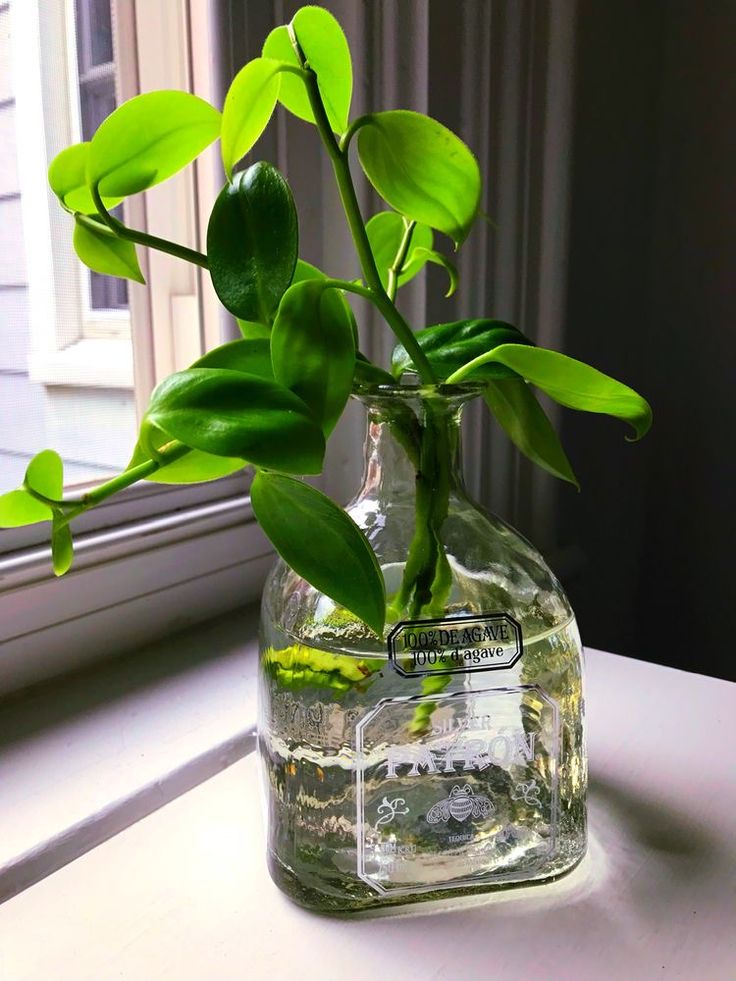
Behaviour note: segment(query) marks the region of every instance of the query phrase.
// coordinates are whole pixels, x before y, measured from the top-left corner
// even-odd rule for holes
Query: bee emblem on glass
[[[475,818],[486,817],[493,813],[495,808],[489,798],[483,795],[476,795],[469,784],[453,786],[448,797],[434,804],[427,813],[427,821],[431,824],[445,823],[451,818],[459,822],[465,822],[471,816]]]

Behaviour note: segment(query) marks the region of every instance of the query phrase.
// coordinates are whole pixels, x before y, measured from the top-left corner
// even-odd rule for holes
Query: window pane
[[[107,77],[85,81],[79,80],[82,138],[89,141],[100,124],[116,107],[114,75]]]
[[[34,239],[39,203],[46,201],[44,145],[59,148],[89,135],[115,104],[113,53],[109,0],[79,0],[74,6],[42,0],[22,0],[14,12],[36,5],[34,16],[17,15],[25,27],[12,37],[10,9],[0,2],[0,338],[0,492],[19,485],[32,454],[53,446],[64,458],[67,484],[103,478],[125,466],[135,440],[136,414],[132,375],[132,356],[125,281],[88,274],[73,254],[71,219],[53,202],[50,211],[52,251],[47,250],[49,233],[42,229]],[[64,15],[75,7],[80,19],[76,25],[80,65],[91,71],[84,80],[64,82],[58,67],[69,63]],[[79,116],[83,132],[74,131]],[[25,165],[22,173],[18,160],[18,151]],[[28,177],[28,160],[35,176]]]
[[[76,12],[80,76],[85,74],[90,68],[113,61],[112,19],[111,17],[110,0],[76,0]]]
[[[81,130],[83,140],[90,140],[100,124],[116,108],[115,71],[112,37],[112,24],[110,0],[76,0],[77,53]],[[92,310],[126,309],[128,303],[127,286],[124,282],[93,272],[88,272],[90,305]],[[122,221],[122,209],[116,214]]]
[[[127,310],[128,304],[127,281],[90,272],[90,299],[91,309],[95,311],[112,310]]]

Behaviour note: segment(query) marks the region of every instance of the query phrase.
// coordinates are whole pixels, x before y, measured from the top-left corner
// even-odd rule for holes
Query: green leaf
[[[244,338],[248,340],[270,340],[270,326],[256,322],[242,319],[236,317],[237,324]]]
[[[406,221],[396,211],[383,211],[371,217],[365,227],[384,290],[388,285],[388,271],[394,261],[404,235]],[[414,229],[411,241],[412,247],[431,249],[433,244],[433,232],[427,225],[417,224]],[[406,261],[398,277],[398,286],[400,287],[410,280],[420,271],[425,263],[421,261]]]
[[[506,433],[519,450],[535,463],[553,475],[571,483],[579,489],[579,484],[554,428],[530,387],[524,380],[514,378],[487,382],[484,396],[487,405]]]
[[[341,692],[355,688],[362,689],[371,677],[378,674],[385,666],[385,660],[378,658],[356,658],[350,655],[336,654],[299,644],[295,644],[279,650],[269,647],[263,653],[261,662],[262,668],[280,687],[295,690],[321,688]],[[343,618],[351,615],[341,611]]]
[[[184,91],[166,90],[142,94],[125,102],[101,123],[91,140],[87,168],[87,183],[91,186],[98,184],[100,195],[123,197],[143,191],[167,179],[189,164],[220,135],[221,116],[215,108],[200,98]]]
[[[290,567],[314,587],[357,616],[380,636],[383,631],[385,616],[385,590],[380,566],[365,536],[351,518],[328,497],[306,483],[278,474],[258,471],[251,487],[251,500],[257,520],[278,552]]]
[[[448,376],[471,360],[501,344],[512,343],[531,344],[514,326],[499,320],[482,318],[471,320],[464,320],[431,326],[415,333],[416,339],[442,381]],[[414,370],[412,361],[403,346],[397,344],[392,356],[392,372],[397,379],[407,370]],[[492,377],[514,377],[514,372],[502,365],[495,365]]]
[[[247,466],[243,459],[227,457],[220,457],[197,450],[192,451],[170,464],[160,469],[145,479],[151,482],[156,483],[177,485],[208,482],[232,475]],[[143,462],[148,458],[143,455],[137,462]]]
[[[207,246],[211,278],[218,296],[225,307],[238,318],[268,324],[282,296],[292,280],[298,253],[298,226],[295,205],[288,185],[275,167],[265,162],[258,162],[235,176],[233,182],[225,186],[216,200],[209,220]]]
[[[358,151],[361,164],[371,184],[391,207],[408,218],[423,223],[448,235],[458,247],[465,239],[478,212],[481,189],[481,179],[477,160],[463,142],[451,131],[432,118],[406,110],[394,110],[370,115],[358,133]]]
[[[297,262],[291,285],[311,279],[328,279],[327,275],[317,267],[299,258]],[[352,328],[356,347],[358,342],[358,328],[354,313],[345,295],[344,291],[336,289],[332,291],[340,300],[346,315],[349,318]]]
[[[227,93],[223,109],[221,141],[222,160],[228,179],[232,179],[232,168],[254,145],[266,127],[271,117],[277,101],[281,84],[280,70],[282,63],[269,58],[256,58],[245,65],[235,77]]]
[[[327,435],[332,431],[343,410],[351,391],[355,361],[355,344],[352,327],[340,295],[322,280],[305,280],[290,287],[281,302],[271,335],[271,355],[275,378],[301,398],[309,407]]]
[[[290,286],[310,279],[318,279],[322,280],[328,278],[324,272],[312,264],[302,259],[298,259],[294,271]]]
[[[63,494],[63,463],[58,453],[53,450],[44,450],[34,456],[26,470],[24,480],[25,487],[51,500],[61,501]]]
[[[433,249],[429,249],[421,247],[416,247],[412,251],[407,262],[406,268],[412,270],[415,266],[419,269],[423,267],[428,261],[442,267],[447,271],[449,278],[449,286],[445,296],[447,298],[451,297],[457,290],[459,283],[459,278],[457,268],[453,262],[443,254]]]
[[[306,405],[292,391],[257,376],[225,369],[193,368],[169,376],[154,391],[147,413],[147,419],[166,433],[188,446],[217,456],[238,457],[252,463],[292,473],[315,474],[320,472],[324,450],[324,439],[320,427],[314,422]]]
[[[310,67],[316,73],[318,84],[329,122],[334,132],[341,134],[347,128],[352,92],[352,66],[348,43],[338,21],[325,9],[315,6],[305,6],[297,12],[291,23],[296,37]],[[304,82],[294,74],[283,74],[279,101],[296,116],[309,122],[315,122]],[[287,26],[274,28],[264,43],[262,54],[266,57],[299,67],[299,61],[292,47]]]
[[[151,482],[166,484],[186,484],[210,481],[224,477],[243,469],[245,461],[240,458],[217,456],[193,449],[182,457],[156,471],[144,479]],[[159,451],[172,438],[147,419],[143,422],[147,429],[147,442]],[[136,445],[131,459],[126,469],[131,469],[151,459],[151,455],[144,449],[139,441]]]
[[[486,366],[495,363],[503,364],[539,388],[557,402],[567,407],[588,412],[606,414],[628,422],[634,428],[637,439],[641,438],[651,426],[652,414],[649,404],[634,390],[588,365],[559,353],[542,348],[513,344],[504,344],[499,347],[473,360],[454,373],[447,381],[452,383],[469,378],[485,377]]]
[[[270,343],[268,339],[244,339],[230,342],[213,349],[192,364],[191,368],[222,368],[242,372],[273,381],[274,377],[271,361]]]
[[[146,479],[155,483],[176,484],[202,482],[218,479],[236,472],[246,466],[243,458],[216,456],[194,448],[186,455],[163,467]],[[254,375],[263,378],[273,380],[269,341],[260,340],[238,340],[219,346],[206,354],[194,363],[192,367],[222,368]],[[147,420],[150,427],[147,437],[157,451],[170,440],[169,436]],[[152,458],[138,442],[128,468],[129,469]]]
[[[377,365],[372,362],[364,355],[360,352],[356,352],[356,358],[354,370],[354,381],[363,385],[388,385],[394,388],[395,384],[393,376]]]
[[[34,498],[24,489],[18,489],[0,495],[0,528],[8,528],[19,527],[52,519],[52,511],[50,507]]]
[[[239,327],[245,338],[251,340],[270,339],[272,328],[268,325],[236,318]],[[323,280],[328,278],[325,273],[313,265],[298,258],[290,285],[310,279],[318,279]],[[357,345],[358,332],[354,314],[342,291],[336,291],[342,300],[346,313],[352,325],[355,339]]]
[[[54,512],[52,524],[51,541],[53,572],[57,577],[63,576],[71,567],[73,560],[73,543],[71,530],[68,524],[64,523],[62,513]]]
[[[71,211],[90,215],[97,214],[97,208],[87,184],[87,165],[90,145],[87,141],[69,146],[56,155],[49,166],[48,173],[49,185],[65,207]],[[123,197],[103,197],[103,203],[109,211],[122,201]]]
[[[79,259],[92,270],[99,273],[128,279],[144,284],[145,280],[139,266],[136,250],[133,243],[119,238],[108,229],[101,225],[96,229],[76,218],[73,239],[74,249]]]

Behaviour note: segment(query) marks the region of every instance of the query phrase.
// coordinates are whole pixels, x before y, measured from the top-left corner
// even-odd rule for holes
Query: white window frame
[[[21,202],[26,247],[31,341],[29,372],[31,380],[45,384],[132,389],[134,384],[133,355],[130,339],[130,315],[126,312],[91,318],[88,276],[70,249],[71,222],[59,222],[59,205],[46,183],[46,171],[51,158],[64,146],[79,140],[78,78],[74,40],[72,0],[50,0],[44,3],[12,1],[10,9],[12,20],[16,114]],[[53,106],[47,105],[52,87],[55,94]]]
[[[17,77],[23,80],[16,88],[18,152],[20,161],[20,188],[28,255],[34,255],[28,273],[32,342],[30,377],[46,385],[69,384],[110,388],[135,388],[140,411],[156,381],[187,365],[220,340],[220,318],[216,298],[201,270],[160,254],[138,250],[148,287],[129,284],[130,312],[90,311],[88,275],[69,249],[71,230],[58,220],[59,206],[46,184],[47,165],[57,152],[80,138],[79,108],[73,0],[11,2]],[[211,96],[206,7],[204,0],[173,0],[163,5],[130,0],[112,0],[115,40],[117,86],[121,102],[140,91],[162,88],[194,89],[205,97]],[[211,201],[216,193],[216,151],[210,150],[194,165],[171,181],[126,204],[126,220],[136,227],[153,230],[162,237],[198,248],[203,224],[202,202]],[[59,75],[63,75],[67,101],[56,98],[49,107],[49,89],[59,90]],[[44,46],[51,56],[40,65],[36,52]],[[130,318],[137,325],[130,345]]]
[[[61,581],[51,574],[48,524],[0,532],[0,693],[17,690],[121,652],[183,627],[257,600],[274,553],[254,520],[248,493],[249,474],[245,471],[224,480],[193,486],[136,485],[75,521],[75,565]],[[222,341],[220,307],[205,273],[171,257],[138,250],[148,288],[131,283],[130,298],[137,403],[142,410],[154,383]],[[113,0],[117,28],[136,43],[120,48],[120,101],[142,91],[179,87],[213,98],[208,0],[173,0],[161,5],[142,0]],[[121,367],[123,343],[130,354],[130,342],[110,338],[60,337],[55,297],[48,283],[40,283],[34,297],[36,322],[44,327],[32,360],[33,378],[46,383],[131,387],[133,375]],[[215,146],[177,178],[127,202],[126,221],[133,226],[200,249],[209,209],[220,186]],[[46,184],[46,163],[68,140],[36,147],[46,131],[26,126],[19,152],[24,182],[33,203],[28,243],[53,269],[54,249],[50,213],[58,204]],[[13,31],[32,30],[36,0],[12,0]],[[42,0],[43,11],[62,12],[68,0]],[[42,106],[43,80],[39,71],[35,76],[36,103]],[[99,354],[104,344],[109,370],[101,374]],[[76,258],[70,275],[79,283]]]

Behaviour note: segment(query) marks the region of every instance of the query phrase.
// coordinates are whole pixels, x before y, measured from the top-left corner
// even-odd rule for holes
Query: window
[[[102,479],[125,466],[135,441],[138,418],[156,381],[185,366],[222,340],[219,307],[206,275],[170,257],[138,250],[147,287],[89,274],[73,254],[70,217],[60,209],[45,180],[49,161],[66,145],[88,136],[115,105],[141,91],[180,87],[212,99],[206,0],[181,0],[160,4],[113,0],[0,0],[0,331],[0,491],[19,486],[31,455],[50,446],[63,456],[68,487]],[[256,597],[271,553],[252,521],[245,473],[212,484],[177,487],[140,484],[76,521],[76,559],[73,573],[55,582],[50,570],[47,525],[0,531],[0,690],[21,685],[202,618]],[[125,203],[125,222],[197,248],[221,178],[216,148],[175,179]],[[59,650],[66,622],[71,633]]]

